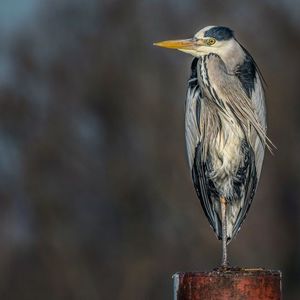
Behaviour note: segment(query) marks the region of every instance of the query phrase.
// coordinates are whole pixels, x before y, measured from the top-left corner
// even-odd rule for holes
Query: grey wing
[[[210,78],[215,78],[219,75],[220,80],[212,82],[212,86],[215,90],[217,95],[223,100],[229,109],[226,111],[231,111],[244,129],[246,140],[242,150],[244,153],[244,161],[237,172],[235,185],[237,193],[235,198],[239,200],[231,203],[229,213],[230,219],[227,225],[229,231],[232,231],[232,237],[236,235],[251,205],[254,196],[261,170],[264,155],[266,132],[266,114],[264,94],[258,69],[252,57],[248,56],[240,70],[240,73],[235,76],[228,74],[225,66],[220,62],[220,58],[212,55],[207,62],[207,66]],[[210,72],[217,72],[211,75]]]
[[[267,130],[266,111],[265,99],[261,76],[260,77],[259,72],[256,72],[256,74],[254,88],[251,95],[251,99],[257,114],[258,119],[262,127],[265,131]],[[263,162],[265,150],[265,146],[262,142],[258,136],[256,136],[254,141],[253,142],[253,151],[254,149],[256,167],[258,179],[259,179]]]
[[[237,217],[235,224],[233,228],[233,236],[235,236],[240,229],[241,225],[244,220],[251,205],[257,186],[260,177],[265,150],[265,145],[257,134],[254,131],[252,135],[251,145],[249,149],[250,150],[249,155],[250,162],[249,167],[247,171],[248,173],[246,177],[247,179],[245,187],[245,193],[244,200]],[[266,133],[267,126],[266,121],[266,109],[264,92],[261,77],[257,69],[255,75],[253,88],[251,92],[250,98],[252,102],[256,112],[257,118],[261,126]]]
[[[199,59],[195,58],[192,63],[191,70],[191,75],[188,84],[188,89],[187,96],[185,104],[185,129],[186,147],[189,165],[190,169],[192,169],[194,163],[195,153],[198,144],[200,140],[199,122],[201,107],[202,96],[200,87],[198,83],[197,72],[197,65]]]
[[[208,180],[207,171],[207,166],[206,162],[202,160],[201,154],[202,150],[201,139],[201,134],[199,126],[201,111],[201,104],[203,100],[203,96],[199,84],[197,76],[197,66],[198,60],[196,57],[192,64],[192,72],[189,83],[185,108],[185,132],[187,156],[196,192],[200,201],[205,214],[208,219],[210,224],[219,237],[221,232],[220,221],[214,209],[211,200],[210,190],[208,187],[210,183]]]
[[[241,87],[250,99],[254,109],[259,124],[265,134],[263,135],[266,137],[267,124],[266,123],[266,109],[264,92],[263,83],[264,81],[260,71],[256,63],[253,58],[247,50],[241,45],[240,45],[246,54],[244,62],[242,65],[240,65],[236,71],[236,75],[239,80]],[[265,148],[265,139],[263,140],[254,133],[252,137],[251,143],[254,151],[255,160],[257,175],[258,179],[259,179],[261,171]]]

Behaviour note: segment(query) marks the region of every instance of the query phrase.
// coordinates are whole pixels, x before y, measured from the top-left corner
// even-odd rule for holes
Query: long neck
[[[246,54],[245,53],[240,45],[236,40],[232,39],[232,40],[223,45],[222,48],[218,48],[214,50],[214,53],[218,55],[224,63],[229,73],[233,73],[238,65],[242,64],[245,59]]]

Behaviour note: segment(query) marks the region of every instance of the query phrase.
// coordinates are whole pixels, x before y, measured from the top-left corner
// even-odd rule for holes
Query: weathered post
[[[281,272],[261,269],[245,269],[233,268],[235,269],[220,270],[216,270],[209,272],[179,272],[173,275],[174,285],[174,300],[272,300],[281,300]]]

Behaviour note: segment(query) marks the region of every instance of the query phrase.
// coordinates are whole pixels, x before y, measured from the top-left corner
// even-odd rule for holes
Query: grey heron
[[[217,236],[222,242],[222,267],[228,267],[227,250],[227,245],[238,232],[252,202],[260,175],[265,151],[265,147],[271,148],[272,144],[266,135],[266,112],[263,79],[258,67],[250,53],[237,41],[232,30],[223,26],[208,26],[196,33],[193,38],[181,40],[171,40],[155,43],[154,45],[167,48],[177,49],[193,56],[190,78],[188,82],[188,90],[185,105],[185,130],[186,146],[189,165],[195,189],[205,214]]]

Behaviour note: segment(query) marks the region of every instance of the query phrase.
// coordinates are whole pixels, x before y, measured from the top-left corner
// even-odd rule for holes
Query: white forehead
[[[195,34],[195,37],[198,38],[203,38],[205,33],[205,32],[214,27],[217,27],[214,25],[212,26],[207,26],[202,29]]]

